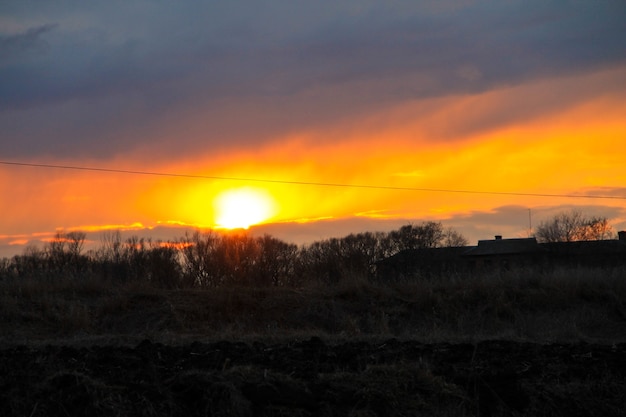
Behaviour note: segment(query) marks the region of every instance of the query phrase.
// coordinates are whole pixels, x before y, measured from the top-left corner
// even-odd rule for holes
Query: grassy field
[[[11,279],[0,282],[0,325],[2,345],[94,340],[132,343],[145,338],[171,343],[193,340],[275,340],[319,336],[334,340],[399,338],[431,342],[457,342],[496,339],[537,342],[578,342],[616,343],[626,341],[626,271],[622,269],[603,270],[599,269],[569,268],[545,272],[520,270],[466,277],[450,276],[406,282],[375,283],[361,276],[348,276],[332,286],[314,281],[296,288],[235,286],[201,289],[171,290],[156,288],[147,283],[116,284],[98,279]]]
[[[165,289],[145,281],[116,284],[104,279],[73,277],[3,279],[0,288],[0,416],[127,415],[168,416],[407,416],[626,416],[626,304],[626,270],[570,268],[543,272],[528,270],[394,282],[373,281],[357,274],[344,275],[334,285],[314,280],[292,287],[244,285],[189,289]]]

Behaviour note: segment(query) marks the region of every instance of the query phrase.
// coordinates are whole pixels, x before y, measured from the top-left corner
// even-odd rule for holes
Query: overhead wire
[[[327,182],[280,180],[256,178],[219,176],[211,175],[174,173],[151,171],[105,168],[98,167],[51,164],[8,161],[0,161],[0,165],[41,168],[99,172],[168,177],[228,181],[250,182],[308,186],[366,189],[400,191],[473,194],[486,195],[517,196],[563,198],[594,199],[607,199],[626,200],[626,196],[620,196],[585,194],[563,194],[495,191],[473,190],[438,188],[407,187],[364,184],[354,184]]]

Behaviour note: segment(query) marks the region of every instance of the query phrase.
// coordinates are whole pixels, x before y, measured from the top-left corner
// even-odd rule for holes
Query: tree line
[[[35,246],[28,247],[23,254],[0,260],[0,280],[30,278],[54,280],[96,278],[116,283],[145,282],[164,288],[207,288],[227,285],[298,286],[306,282],[336,283],[347,277],[375,277],[375,262],[405,250],[431,248],[468,246],[468,241],[462,234],[451,228],[445,228],[441,222],[428,221],[417,224],[408,224],[390,232],[366,232],[318,241],[308,245],[298,246],[267,235],[256,238],[245,232],[195,231],[172,241],[155,241],[134,236],[123,240],[120,231],[103,233],[99,249],[84,251],[86,233],[80,231],[60,232],[41,249]],[[564,242],[580,240],[600,240],[614,237],[614,232],[605,217],[588,217],[577,211],[558,213],[537,227],[535,237],[541,242]]]
[[[468,245],[468,241],[462,234],[437,222],[430,221],[417,224],[409,224],[389,232],[366,232],[318,241],[308,245],[298,246],[268,235],[254,237],[244,231],[223,233],[212,230],[193,232],[172,241],[155,241],[134,236],[124,240],[119,231],[103,233],[99,249],[84,251],[86,234],[80,231],[60,232],[41,249],[34,246],[27,248],[22,255],[2,259],[0,265],[0,278],[76,279],[95,278],[120,283],[143,281],[164,288],[205,288],[230,285],[295,286],[311,281],[333,284],[348,276],[373,276],[375,262],[406,249],[431,248]]]

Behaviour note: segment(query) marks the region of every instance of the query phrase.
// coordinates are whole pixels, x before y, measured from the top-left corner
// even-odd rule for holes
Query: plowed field
[[[464,416],[626,416],[626,345],[558,344],[548,345],[498,341],[487,341],[476,344],[427,344],[393,339],[383,343],[360,342],[332,344],[315,337],[305,341],[275,344],[232,342],[198,343],[176,346],[145,341],[133,347],[115,346],[73,347],[69,346],[11,347],[0,350],[0,416],[72,416],[76,415],[199,416],[396,416],[419,415]]]

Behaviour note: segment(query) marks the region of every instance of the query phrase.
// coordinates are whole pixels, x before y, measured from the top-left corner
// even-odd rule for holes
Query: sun
[[[246,187],[242,188],[232,189],[222,192],[215,198],[214,202],[216,213],[216,220],[217,226],[221,228],[234,229],[240,228],[247,229],[252,225],[260,223],[268,219],[274,215],[275,211],[275,203],[270,194],[263,190]]]

